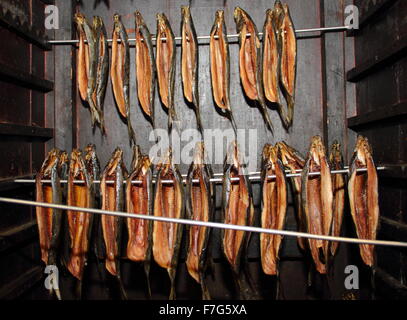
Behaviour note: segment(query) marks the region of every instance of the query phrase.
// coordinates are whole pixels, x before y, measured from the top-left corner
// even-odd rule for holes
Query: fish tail
[[[269,130],[269,131],[273,132],[274,128],[268,113],[266,107],[264,103],[260,102],[259,101],[260,109],[267,127]]]
[[[152,297],[151,288],[149,275],[150,267],[150,262],[148,261],[147,260],[144,264],[144,269],[146,278],[147,290],[148,295],[148,299],[151,300]]]
[[[137,144],[136,141],[135,133],[131,123],[130,117],[127,117],[127,126],[128,130],[129,138],[130,145],[135,145]]]
[[[175,272],[171,270],[168,271],[171,284],[170,294],[169,296],[169,300],[176,300],[176,296],[175,281]]]
[[[82,298],[82,281],[80,280],[77,281],[76,290],[76,294],[77,300],[81,300]]]
[[[202,272],[200,275],[200,280],[202,295],[202,300],[211,300],[211,297],[207,286],[204,278],[204,274]]]
[[[202,137],[203,137],[203,127],[200,113],[199,108],[200,107],[196,107],[195,110],[197,122],[197,126],[199,131],[200,132]]]
[[[237,137],[237,127],[233,114],[231,110],[228,110],[228,116],[230,121],[235,134],[235,137]]]
[[[127,292],[126,291],[123,284],[122,280],[120,276],[116,276],[117,281],[120,292],[121,298],[123,300],[128,300]]]
[[[291,126],[293,122],[294,109],[294,105],[295,101],[294,102],[294,97],[290,95],[288,95],[287,100],[287,112],[288,110],[287,118],[287,122],[288,126]]]

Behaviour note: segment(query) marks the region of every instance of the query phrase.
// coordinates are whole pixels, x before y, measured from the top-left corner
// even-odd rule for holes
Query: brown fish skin
[[[378,180],[376,168],[372,156],[372,150],[367,138],[358,136],[356,145],[352,159],[350,169],[351,174],[348,184],[348,191],[351,213],[358,237],[364,239],[375,240],[379,224],[379,214],[378,187]],[[374,245],[359,244],[362,259],[366,265],[371,267],[375,264],[374,253]],[[368,172],[357,172],[356,169],[366,168]]]
[[[283,166],[278,158],[278,147],[266,144],[263,149],[262,182],[262,200],[261,223],[261,227],[279,230],[283,230],[285,221],[287,206],[287,189]],[[279,251],[283,236],[260,233],[260,247],[262,268],[265,274],[270,275],[278,275],[278,269]],[[275,175],[275,178],[267,178],[271,175]]]
[[[281,5],[280,1],[276,1],[275,7],[277,11],[277,15],[280,22],[278,29],[279,42],[281,59],[279,77],[280,75],[280,86],[287,102],[287,111],[284,110],[280,104],[279,110],[280,116],[285,127],[288,128],[292,125],[293,120],[295,97],[295,90],[297,62],[297,43],[295,31],[290,14],[288,5],[286,4]]]
[[[250,225],[254,222],[254,210],[251,189],[242,167],[239,162],[239,157],[236,142],[232,142],[227,156],[225,160],[225,165],[226,171],[224,175],[223,194],[223,219],[225,224]],[[240,259],[245,243],[248,233],[243,231],[229,230],[222,230],[222,241],[224,253],[229,263],[236,274],[240,272]],[[231,181],[230,178],[239,178],[239,181]]]
[[[49,153],[36,177],[36,201],[51,203],[61,203],[62,197],[60,186],[58,171],[58,165],[60,153],[59,149],[52,149]],[[45,208],[37,207],[36,212],[37,222],[39,230],[39,235],[42,261],[46,264],[50,264],[55,263],[55,256],[56,252],[51,252],[56,249],[55,247],[56,240],[55,237],[59,232],[57,229],[61,227],[56,224],[60,223],[60,217],[61,213],[51,208]],[[52,183],[45,184],[40,181],[44,179],[51,179]]]
[[[157,39],[156,44],[156,58],[157,76],[160,96],[163,104],[168,110],[169,114],[169,119],[168,126],[171,131],[173,121],[176,120],[176,115],[174,107],[174,92],[175,80],[176,58],[176,53],[175,38],[169,22],[165,14],[157,14],[157,30],[156,35]],[[165,41],[161,38],[167,39]]]
[[[204,142],[197,142],[195,149],[194,159],[189,169],[187,177],[187,188],[186,192],[187,196],[186,206],[187,218],[192,220],[205,221],[212,221],[214,212],[213,194],[214,186],[209,182],[212,175],[211,171],[206,163]],[[209,292],[206,286],[204,277],[207,254],[207,249],[211,228],[196,226],[189,226],[187,229],[188,238],[187,245],[187,253],[186,264],[189,274],[201,285],[202,293],[203,300],[210,300]],[[199,182],[192,182],[197,179]]]
[[[122,118],[126,121],[128,130],[130,144],[136,144],[136,139],[134,131],[131,124],[130,113],[130,52],[127,31],[122,23],[119,14],[114,14],[114,24],[112,40],[112,47],[111,70],[110,70],[113,92],[118,110]]]
[[[216,104],[225,114],[229,119],[236,134],[237,130],[230,103],[230,60],[229,45],[226,37],[227,33],[223,10],[218,10],[215,15],[215,21],[211,30],[210,37],[210,59],[211,81],[213,97]]]
[[[282,141],[277,144],[279,151],[279,158],[286,169],[290,170],[290,173],[295,174],[301,172],[305,165],[305,161],[303,156],[299,152]],[[306,219],[303,213],[301,198],[301,177],[291,177],[290,180],[295,204],[297,224],[299,232],[306,232]],[[304,238],[298,237],[297,240],[299,247],[303,250],[305,250],[307,246],[307,240]]]
[[[303,211],[307,224],[307,232],[313,234],[326,235],[330,235],[332,222],[333,200],[333,192],[331,175],[329,165],[325,153],[325,148],[320,137],[315,135],[312,140],[306,163],[302,173],[302,194],[301,198],[303,207]],[[328,252],[328,241],[312,239],[308,239],[310,249],[317,271],[322,274],[326,274],[327,270]],[[313,172],[321,172],[320,176],[308,176]]]
[[[247,97],[252,100],[257,102],[266,124],[269,130],[273,131],[273,126],[267,111],[264,93],[262,73],[262,56],[260,40],[258,36],[257,28],[253,21],[246,11],[239,7],[236,7],[234,11],[234,17],[236,25],[236,29],[239,34],[239,69],[242,86]]]
[[[269,9],[266,12],[266,19],[263,28],[263,33],[262,60],[262,71],[264,90],[265,95],[266,99],[272,103],[279,104],[280,102],[279,94],[278,89],[280,67],[279,69],[280,61],[280,56],[278,42],[275,25],[276,16],[273,10]]]
[[[57,256],[61,233],[62,215],[62,211],[59,209],[36,207],[36,217],[37,221],[42,261],[47,265],[57,265]],[[48,154],[42,165],[40,171],[36,176],[36,201],[41,202],[57,204],[62,204],[62,193],[58,168],[60,152],[58,149],[52,149]],[[61,301],[61,294],[59,289],[55,289],[51,287],[50,292],[51,296],[54,292],[56,296]],[[52,183],[42,183],[43,179],[50,179]]]
[[[170,148],[161,161],[157,174],[157,178],[154,201],[154,216],[177,218],[184,218],[185,211],[184,200],[184,191],[182,182],[182,178],[177,167],[173,162],[171,149]],[[178,258],[182,237],[183,225],[174,223],[154,222],[153,231],[153,253],[154,259],[159,266],[166,269],[169,275],[171,283],[171,290],[169,299],[173,301],[176,297],[175,286],[175,280],[178,263]],[[163,180],[173,180],[173,183],[169,184],[160,182]]]
[[[105,168],[101,178],[100,188],[102,205],[102,210],[123,211],[124,205],[123,183],[124,179],[127,175],[127,172],[123,162],[123,152],[120,148],[116,148],[111,159]],[[120,278],[119,260],[120,254],[121,231],[122,219],[121,217],[102,215],[101,218],[101,222],[106,251],[106,259],[105,264],[106,268],[110,274],[119,278]],[[113,180],[115,184],[106,184],[107,180]]]
[[[89,250],[90,238],[93,215],[85,212],[75,212],[68,210],[67,213],[69,234],[70,236],[70,258],[68,262],[68,269],[75,278],[82,280],[84,268],[86,263],[88,250]],[[93,208],[94,202],[93,180],[87,171],[85,163],[80,150],[74,149],[71,154],[68,181],[67,205],[88,208]],[[78,184],[74,183],[74,180],[81,180],[85,181],[85,184]]]
[[[151,35],[140,12],[136,10],[135,14],[136,30],[135,32],[136,36],[136,77],[138,98],[143,111],[149,118],[154,128],[154,101],[155,89],[156,73],[157,73],[153,47],[151,39]]]
[[[184,96],[187,101],[193,106],[197,121],[198,130],[203,134],[203,129],[200,115],[199,94],[199,81],[198,76],[199,72],[199,54],[197,37],[189,6],[181,6],[181,35],[182,39],[181,46],[182,50],[181,63],[181,72]]]
[[[82,100],[86,101],[87,97],[88,80],[89,64],[89,47],[88,43],[85,43],[86,35],[84,30],[83,25],[85,18],[81,13],[76,13],[74,19],[77,25],[77,30],[79,38],[79,43],[77,55],[77,71],[76,69],[77,77],[78,87],[80,95]]]
[[[334,236],[340,236],[344,210],[345,202],[345,179],[344,174],[332,174],[333,194],[333,219],[331,235]],[[341,151],[341,145],[335,140],[332,145],[329,159],[332,170],[343,170],[343,159]],[[330,243],[330,252],[333,257],[336,252],[340,242],[334,242],[334,241]]]

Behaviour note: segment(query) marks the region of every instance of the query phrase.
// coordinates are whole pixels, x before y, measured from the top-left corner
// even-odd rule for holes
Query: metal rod
[[[15,179],[14,182],[17,183],[35,183],[35,179]],[[330,174],[348,174],[350,170],[346,169],[341,170],[332,170]],[[249,176],[247,180],[255,182],[261,181],[261,175],[256,175],[254,176]],[[219,183],[223,183],[223,177],[221,178],[211,178],[209,182]],[[287,178],[292,177],[300,177],[302,173],[290,173],[285,175]],[[320,175],[320,172],[310,172],[308,176],[315,176]],[[173,183],[173,180],[161,180],[162,183],[167,184]],[[73,183],[77,184],[84,183],[84,180],[74,180]],[[143,182],[139,180],[132,180],[132,184],[140,184]],[[355,170],[358,172],[366,172],[368,169],[363,168]],[[239,176],[234,178],[230,178],[231,181],[238,181],[240,180]],[[41,180],[42,183],[51,183],[51,180],[43,179],[45,180]],[[387,169],[385,167],[377,167],[376,169],[379,171]],[[106,183],[109,184],[113,184],[116,182],[111,180],[107,180]],[[266,178],[273,179],[277,177],[274,175],[270,175]],[[193,179],[192,182],[195,183],[199,183],[199,179]],[[67,180],[60,180],[60,183],[64,184],[68,182]],[[94,180],[93,183],[100,184],[101,180]],[[181,181],[186,185],[186,178]],[[223,174],[219,173],[217,174],[213,174],[219,176],[223,176]],[[156,179],[151,182],[156,183]],[[124,183],[128,183],[125,180]]]
[[[341,237],[318,235],[300,232],[284,230],[268,229],[256,227],[229,224],[214,222],[210,222],[195,220],[172,218],[152,216],[150,215],[111,211],[98,209],[77,207],[59,204],[54,204],[34,201],[8,198],[0,197],[0,202],[10,203],[24,205],[66,210],[78,212],[86,212],[96,214],[104,214],[114,216],[129,218],[137,218],[162,222],[201,226],[223,229],[227,229],[251,232],[272,234],[286,236],[298,237],[323,240],[341,242],[376,245],[400,247],[407,247],[407,242],[403,242],[379,240],[372,240]]]
[[[349,26],[340,26],[336,27],[328,27],[318,28],[302,29],[298,29],[294,32],[299,33],[324,32],[335,31],[344,31],[349,30]],[[51,44],[57,45],[58,44],[74,44],[79,43],[79,40],[48,40],[48,43]],[[228,38],[235,38],[239,37],[239,34],[229,34],[225,36]],[[203,36],[197,36],[197,39],[210,39],[210,35],[205,35]],[[131,38],[127,40],[130,42],[135,42],[136,40],[135,38]],[[174,39],[177,41],[182,40],[182,37],[175,37]],[[156,37],[152,37],[152,41],[157,41]],[[107,39],[107,42],[112,42],[112,39]],[[261,36],[264,34],[260,32],[258,35]],[[166,38],[161,38],[161,40],[166,40]],[[251,34],[247,34],[248,37]],[[217,36],[214,37],[217,38]]]

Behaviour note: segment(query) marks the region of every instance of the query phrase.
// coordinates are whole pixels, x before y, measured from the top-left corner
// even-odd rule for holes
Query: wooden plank
[[[37,224],[35,220],[23,224],[0,232],[0,253],[7,250],[17,247],[36,237],[38,233],[38,229]]]
[[[394,239],[392,240],[406,242],[407,240],[407,224],[395,221],[395,220],[382,216],[380,219],[381,223],[380,230],[380,232],[386,235],[389,239]]]
[[[347,72],[347,81],[354,82],[359,81],[370,74],[398,60],[406,55],[407,51],[407,37],[403,37],[396,41],[390,46],[384,48],[381,53],[359,65]]]
[[[359,127],[369,125],[369,126],[376,125],[378,121],[383,121],[392,120],[397,118],[398,121],[403,121],[407,113],[407,102],[402,102],[391,106],[379,108],[379,109],[360,115],[354,117],[348,118],[348,127],[354,130]]]
[[[16,298],[31,288],[42,279],[43,273],[42,267],[37,266],[30,269],[26,272],[11,282],[3,286],[0,290],[0,299],[4,299],[11,300]]]
[[[55,2],[55,0],[39,0],[46,5],[53,5]]]
[[[376,268],[375,276],[376,284],[376,289],[380,292],[383,297],[388,299],[390,297],[393,299],[407,299],[407,286],[403,285],[400,281],[390,275],[384,270],[380,268]]]
[[[376,21],[377,17],[385,13],[397,0],[380,0],[375,3],[364,12],[362,13],[360,18],[359,19],[359,29],[355,29],[347,31],[347,36],[352,36],[357,35],[360,30],[361,30],[369,24],[373,23]]]
[[[0,62],[0,80],[6,81],[17,84],[21,86],[36,90],[43,92],[48,92],[53,90],[54,86],[53,82],[45,79],[40,78],[30,73],[13,68],[6,65]]]
[[[18,136],[29,137],[29,138],[45,140],[52,139],[54,135],[53,132],[54,130],[50,128],[45,128],[33,126],[29,126],[13,124],[5,123],[0,123],[0,135],[13,136]]]
[[[9,12],[6,8],[6,11],[0,10],[0,24],[8,28],[24,39],[44,50],[51,50],[52,46],[47,43],[47,39],[41,31],[32,26],[28,22],[24,21],[23,24],[18,17],[15,18],[13,17],[14,13]]]

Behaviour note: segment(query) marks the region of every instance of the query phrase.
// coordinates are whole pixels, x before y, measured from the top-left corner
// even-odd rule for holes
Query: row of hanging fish
[[[295,33],[288,6],[276,0],[274,9],[267,10],[265,23],[263,29],[263,45],[261,45],[256,26],[248,13],[239,7],[234,9],[234,17],[239,38],[239,67],[241,83],[245,95],[259,106],[268,128],[272,131],[272,124],[267,111],[267,103],[277,109],[286,128],[291,127],[293,116],[296,70],[296,42]],[[156,48],[155,55],[151,35],[140,12],[135,11],[135,62],[137,95],[140,106],[154,128],[154,106],[155,84],[157,79],[159,95],[162,103],[169,115],[168,127],[171,132],[173,122],[177,119],[174,104],[174,96],[176,61],[176,44],[175,37],[168,19],[163,13],[157,14]],[[76,70],[78,87],[81,99],[86,102],[91,113],[92,126],[98,125],[105,134],[105,128],[103,114],[103,107],[109,72],[109,52],[106,29],[101,18],[97,15],[93,19],[93,24],[89,23],[83,14],[75,13],[75,19],[79,40]],[[121,118],[127,123],[130,143],[136,144],[136,139],[130,118],[130,53],[128,35],[119,15],[115,13],[111,52],[110,75],[115,102]],[[212,90],[215,103],[230,120],[235,131],[236,127],[230,102],[230,60],[224,12],[220,10],[215,13],[215,21],[210,33],[210,62]],[[200,113],[199,92],[199,59],[198,40],[189,6],[181,6],[181,13],[181,80],[185,99],[195,112],[199,131],[203,130]],[[280,89],[286,99],[288,108],[284,108],[280,98]]]
[[[186,178],[186,187],[169,150],[154,169],[148,156],[141,154],[138,146],[133,147],[133,160],[129,174],[123,161],[123,151],[117,147],[101,175],[94,145],[88,145],[83,156],[80,150],[73,150],[69,159],[67,153],[55,149],[50,151],[36,179],[36,201],[62,204],[65,192],[67,205],[88,208],[97,207],[96,194],[100,193],[100,207],[104,210],[204,221],[214,221],[215,187],[211,180],[213,174],[205,158],[205,145],[201,142],[196,145],[194,157]],[[295,150],[282,141],[274,146],[265,144],[262,155],[261,188],[261,228],[283,230],[285,226],[288,192],[285,170],[295,173],[302,172],[300,177],[290,177],[299,231],[314,234],[340,236],[345,204],[346,186],[344,174],[338,173],[332,174],[331,170],[344,169],[339,143],[334,143],[328,160],[321,138],[317,135],[312,140],[306,160]],[[128,238],[126,256],[132,261],[144,264],[149,297],[151,293],[149,282],[149,269],[152,258],[161,267],[167,270],[171,283],[170,299],[176,299],[175,286],[177,269],[184,227],[180,224],[106,215],[99,216],[84,212],[68,211],[66,217],[68,229],[68,252],[62,261],[73,276],[79,280],[79,290],[91,243],[97,242],[98,258],[104,260],[105,269],[115,278],[124,299],[127,295],[121,282],[120,263],[123,219],[126,223]],[[366,138],[359,136],[350,168],[350,175],[347,188],[352,217],[358,238],[375,240],[379,214],[377,172],[373,161],[371,148]],[[234,225],[253,226],[255,213],[251,185],[240,158],[237,143],[233,142],[228,150],[224,165],[221,222]],[[250,239],[250,232],[222,229],[220,246],[231,269],[241,299],[257,299],[259,295],[247,269],[247,250]],[[210,294],[206,281],[206,271],[210,258],[208,251],[211,231],[209,227],[197,226],[187,226],[186,231],[186,266],[189,274],[201,285],[203,299],[210,299]],[[64,216],[61,210],[37,207],[37,215],[42,260],[48,265],[57,264]],[[298,238],[299,248],[310,251],[317,271],[323,274],[327,272],[328,261],[335,255],[339,243],[313,239]],[[280,235],[260,234],[261,266],[267,275],[278,275],[278,262],[282,239]],[[360,245],[361,258],[369,267],[374,265],[374,245]],[[68,179],[66,191],[60,183],[60,179]],[[92,183],[100,178],[100,187]]]

